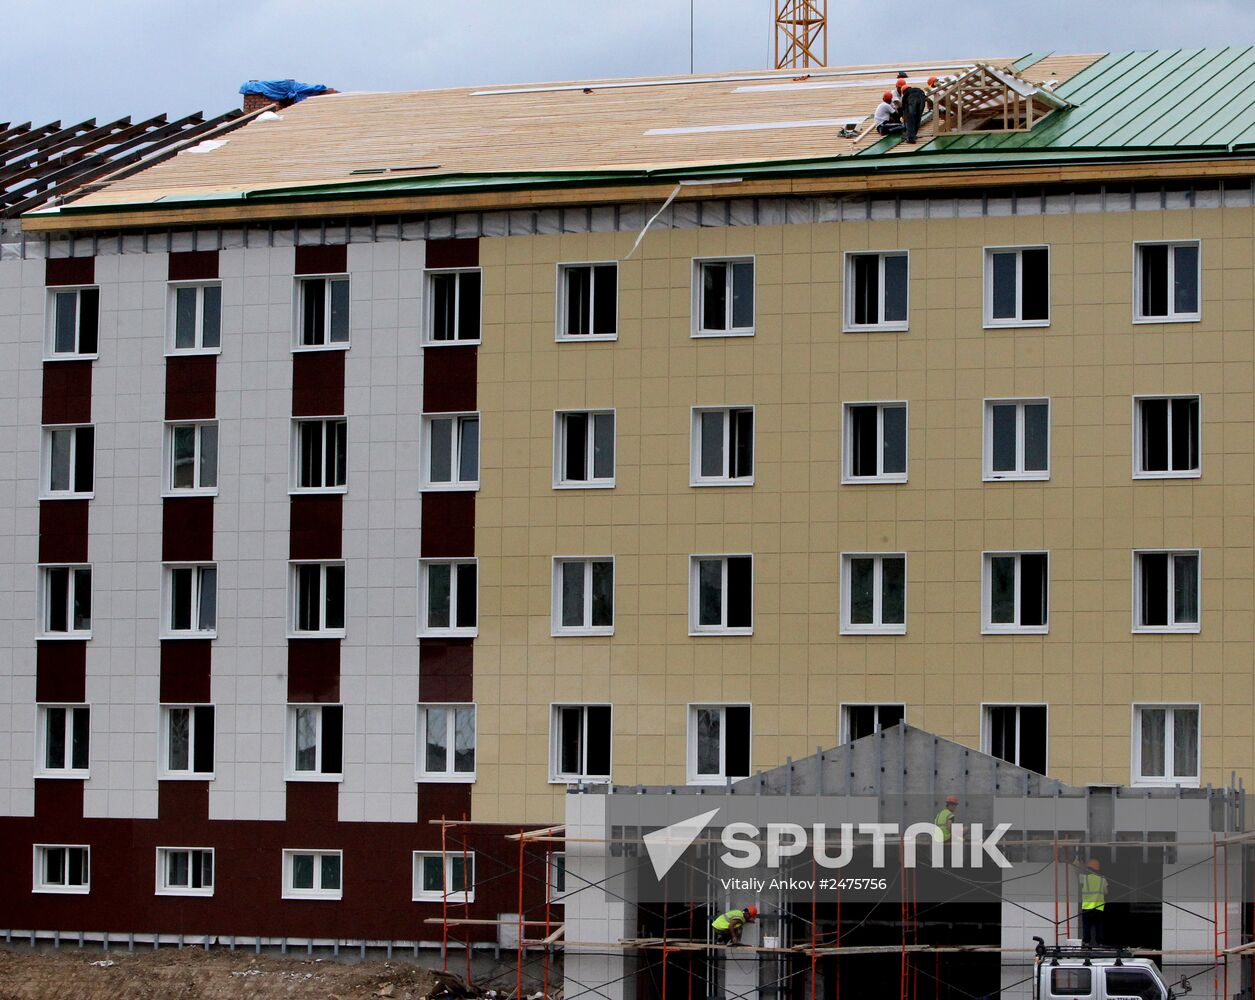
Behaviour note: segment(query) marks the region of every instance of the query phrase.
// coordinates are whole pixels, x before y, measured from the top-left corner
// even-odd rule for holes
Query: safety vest
[[[1081,875],[1080,888],[1081,909],[1103,911],[1105,907],[1105,896],[1107,888],[1107,880],[1100,874],[1089,872]]]
[[[948,842],[951,838],[951,824],[956,814],[947,807],[944,807],[936,816],[933,823],[939,828],[942,842]]]
[[[740,910],[730,910],[717,917],[712,923],[714,929],[720,931],[725,931],[730,930],[733,923],[736,922],[744,924],[746,922],[744,911]]]

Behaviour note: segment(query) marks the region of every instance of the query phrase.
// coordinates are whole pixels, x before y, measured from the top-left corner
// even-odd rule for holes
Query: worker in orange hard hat
[[[937,814],[934,820],[934,824],[939,829],[942,843],[950,842],[952,831],[952,826],[956,815],[955,810],[959,803],[959,798],[952,794],[946,797],[944,806]]]
[[[723,913],[714,920],[711,925],[715,932],[715,942],[719,944],[739,945],[743,928],[746,923],[755,921],[758,913],[756,906],[750,905],[742,909],[734,909]]]
[[[887,91],[882,94],[882,100],[875,110],[874,123],[877,132],[882,135],[889,135],[902,131],[901,115],[893,92]]]
[[[932,107],[932,103],[920,88],[913,85],[906,79],[899,78],[896,82],[901,102],[901,110],[906,142],[911,144],[915,143],[924,112]]]
[[[935,75],[928,77],[927,86],[931,89],[936,87],[940,79]]]
[[[1101,863],[1097,857],[1090,857],[1083,868],[1080,878],[1080,907],[1082,938],[1085,946],[1100,947],[1104,938],[1105,907],[1108,885],[1106,877],[1101,874]]]

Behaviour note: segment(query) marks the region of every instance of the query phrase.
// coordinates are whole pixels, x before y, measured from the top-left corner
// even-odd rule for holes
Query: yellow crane
[[[775,0],[775,69],[812,67],[827,65],[827,43],[826,30],[827,0]]]

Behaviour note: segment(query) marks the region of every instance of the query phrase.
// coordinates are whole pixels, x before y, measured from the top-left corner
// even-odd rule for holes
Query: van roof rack
[[[1083,945],[1079,946],[1059,945],[1047,946],[1042,938],[1034,936],[1036,943],[1035,952],[1038,963],[1049,958],[1052,964],[1057,964],[1062,959],[1084,959],[1087,964],[1094,959],[1114,959],[1117,965],[1122,964],[1124,959],[1132,959],[1132,953],[1128,948],[1117,946],[1110,947]]]

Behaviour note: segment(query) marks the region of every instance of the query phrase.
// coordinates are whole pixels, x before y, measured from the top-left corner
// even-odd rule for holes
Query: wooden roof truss
[[[1030,83],[1012,71],[979,63],[970,70],[951,81],[941,83],[931,94],[933,104],[936,133],[991,131],[1029,131],[1051,111],[1068,106],[1067,102],[1043,87]]]

